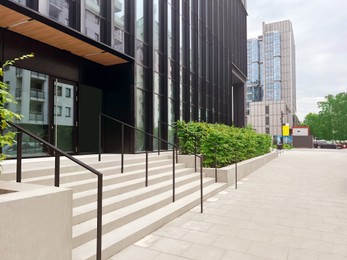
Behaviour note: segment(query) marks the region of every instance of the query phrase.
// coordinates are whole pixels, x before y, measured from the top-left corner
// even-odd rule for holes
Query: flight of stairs
[[[195,173],[193,168],[188,168],[182,163],[175,164],[176,174],[175,203],[172,202],[172,153],[163,153],[159,156],[155,154],[149,154],[149,176],[148,187],[145,187],[145,154],[125,155],[125,165],[123,174],[121,173],[120,155],[102,155],[102,161],[98,162],[96,155],[77,156],[78,159],[103,173],[103,201],[102,258],[107,259],[121,250],[157,229],[192,208],[200,204],[200,172]],[[61,158],[61,169],[60,186],[73,189],[73,236],[72,240],[73,248],[72,256],[73,260],[82,259],[95,259],[96,251],[96,221],[97,180],[96,176],[65,158]],[[22,182],[54,186],[54,158],[41,158],[23,160],[23,176]],[[204,177],[204,200],[226,188],[226,183],[215,183],[213,178]],[[4,172],[9,174],[0,175],[0,180],[15,180],[14,170],[16,165],[12,163],[4,165]]]

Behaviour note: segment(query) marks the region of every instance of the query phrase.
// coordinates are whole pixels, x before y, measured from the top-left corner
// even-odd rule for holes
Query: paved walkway
[[[328,260],[347,259],[347,150],[292,150],[282,154],[241,181],[237,190],[231,187],[211,198],[204,204],[204,214],[199,214],[199,207],[195,208],[164,226],[153,233],[117,254],[111,259],[124,260],[154,260],[189,259],[210,260],[277,259]]]

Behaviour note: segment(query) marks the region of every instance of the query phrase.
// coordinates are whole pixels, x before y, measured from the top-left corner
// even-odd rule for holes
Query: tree
[[[304,124],[309,126],[312,134],[319,139],[334,140],[347,140],[347,92],[343,92],[336,95],[337,96],[331,95],[326,96],[324,101],[317,103],[320,110],[318,114],[310,113],[305,117]]]
[[[1,131],[0,140],[0,146],[1,148],[7,145],[12,145],[14,141],[16,133],[8,130],[9,126],[8,122],[12,122],[16,119],[20,119],[22,116],[7,109],[7,103],[16,103],[12,95],[8,92],[9,86],[2,81],[4,74],[4,67],[12,65],[17,61],[22,60],[35,56],[32,54],[28,54],[15,59],[6,61],[0,68],[0,126],[0,133]],[[4,155],[1,151],[0,156],[0,162],[6,158],[5,153]],[[1,172],[1,166],[0,168],[0,174]]]

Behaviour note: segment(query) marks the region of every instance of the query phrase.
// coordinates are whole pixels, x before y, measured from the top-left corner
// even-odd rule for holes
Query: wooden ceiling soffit
[[[124,59],[79,39],[45,24],[6,7],[1,5],[0,6],[0,26],[9,30],[47,44],[56,48],[68,51],[76,55],[97,63],[107,66],[125,63],[129,62]]]

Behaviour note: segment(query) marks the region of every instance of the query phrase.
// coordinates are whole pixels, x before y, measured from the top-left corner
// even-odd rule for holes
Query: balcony
[[[44,116],[42,112],[40,112],[30,111],[29,116],[29,121],[39,122],[43,122],[44,120]]]
[[[31,89],[30,92],[30,98],[44,101],[44,91],[37,89]]]
[[[32,70],[31,74],[31,78],[38,79],[45,81],[47,79],[47,75],[45,74],[40,73],[36,72],[33,72]]]
[[[115,44],[122,44],[124,41],[124,32],[122,30],[115,28],[114,33]]]
[[[114,0],[114,12],[117,13],[122,11],[123,9],[122,3],[118,0]]]
[[[86,0],[86,8],[90,11],[97,14],[100,14],[100,5],[97,0]]]
[[[16,77],[19,78],[23,76],[23,69],[17,68],[16,69]]]

